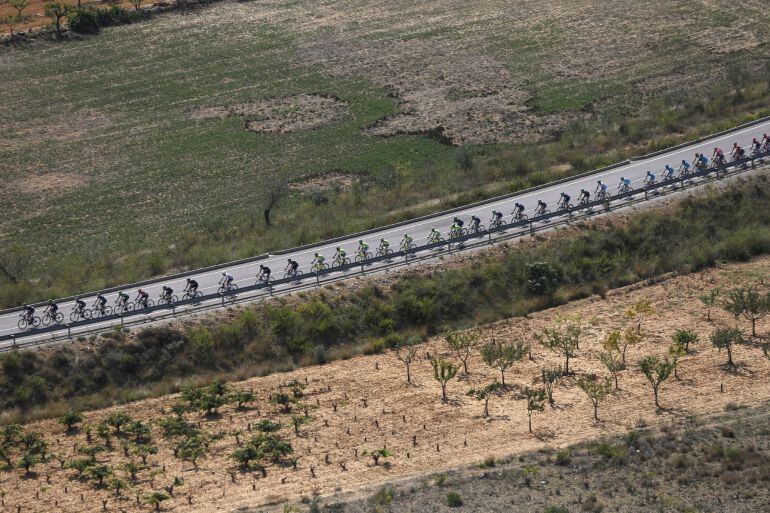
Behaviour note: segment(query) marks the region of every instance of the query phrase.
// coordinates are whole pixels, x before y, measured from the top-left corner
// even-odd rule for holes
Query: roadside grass
[[[433,335],[444,330],[530,313],[671,271],[696,271],[725,261],[743,261],[770,252],[770,210],[765,208],[770,194],[770,182],[763,176],[730,186],[726,191],[705,193],[701,197],[685,199],[670,209],[637,214],[622,224],[605,228],[589,227],[584,232],[487,257],[464,267],[408,273],[398,278],[386,291],[372,284],[354,292],[330,294],[325,290],[246,308],[230,320],[180,331],[163,327],[143,330],[133,340],[115,332],[87,353],[63,345],[46,352],[16,351],[0,355],[0,410],[7,410],[6,417],[16,420],[52,416],[67,408],[85,409],[178,391],[185,383],[198,383],[217,378],[232,380],[381,351],[413,336]],[[554,290],[544,295],[529,289],[530,264],[544,262],[555,271]]]
[[[0,274],[0,308],[91,290],[308,243],[393,222],[439,209],[522,189],[657,149],[769,114],[768,81],[755,66],[764,46],[731,52],[729,57],[757,70],[746,85],[742,100],[737,102],[722,73],[723,53],[710,53],[672,30],[652,39],[644,54],[631,60],[618,49],[621,64],[606,70],[572,59],[604,41],[591,42],[591,27],[576,31],[571,18],[560,24],[539,22],[512,32],[506,20],[475,19],[476,6],[451,6],[454,16],[417,26],[390,28],[389,18],[352,20],[343,26],[356,34],[382,39],[411,36],[426,42],[478,43],[478,51],[500,59],[531,95],[526,104],[540,114],[563,115],[572,121],[543,143],[467,146],[475,166],[465,173],[455,165],[456,149],[424,136],[370,137],[361,128],[398,111],[400,99],[366,75],[346,78],[327,73],[322,66],[296,65],[297,46],[308,39],[337,33],[325,25],[306,33],[282,18],[253,13],[247,4],[219,3],[195,15],[162,15],[146,23],[111,28],[98,35],[58,44],[44,43],[4,50],[0,55],[6,72],[0,78],[5,100],[0,105],[0,181],[0,259],[17,250],[26,257],[19,284]],[[247,132],[242,118],[192,120],[188,111],[301,93],[335,95],[350,105],[341,120],[311,131],[277,134]],[[264,177],[274,173],[300,177],[339,171],[359,177],[351,188],[326,189],[314,194],[292,192],[278,205],[272,230],[263,226],[258,195]],[[767,35],[761,12],[729,22]],[[669,79],[651,94],[638,84],[674,73],[687,77],[679,82]],[[279,15],[306,13],[300,3],[275,6]],[[692,13],[689,5],[675,7],[682,16]],[[464,101],[469,93],[460,88],[455,101]],[[404,2],[404,12],[422,7]],[[50,182],[53,173],[63,176],[63,182]],[[537,2],[521,7],[538,11]],[[667,2],[648,7],[654,12]]]

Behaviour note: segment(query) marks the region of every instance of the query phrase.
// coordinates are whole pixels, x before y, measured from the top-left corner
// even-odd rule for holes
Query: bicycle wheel
[[[112,307],[107,305],[104,309],[104,316],[109,316],[113,314],[113,309]]]
[[[41,322],[42,326],[47,326],[50,324],[51,320],[51,318],[49,314],[45,314],[41,319]]]
[[[23,331],[27,329],[29,325],[29,323],[26,318],[21,318],[18,322],[18,326],[19,330]]]
[[[60,312],[57,312],[55,316],[54,321],[55,322],[58,324],[62,323],[64,319],[64,315]]]
[[[41,323],[41,318],[38,316],[34,316],[32,320],[32,327],[36,328],[40,327]]]
[[[179,299],[177,295],[172,295],[171,298],[171,302],[173,303],[178,302]]]
[[[78,311],[72,311],[70,314],[70,318],[71,322],[76,322],[80,320],[81,316]]]
[[[217,293],[221,295],[225,293],[226,292],[226,288],[224,285],[220,285],[218,289],[217,288]]]

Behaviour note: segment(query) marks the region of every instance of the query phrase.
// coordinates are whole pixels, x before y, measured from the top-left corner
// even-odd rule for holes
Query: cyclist
[[[514,207],[514,211],[512,212],[514,219],[518,220],[522,219],[525,208],[522,204],[516,202]]]
[[[316,252],[314,255],[314,259],[311,263],[311,265],[315,265],[316,264],[319,269],[324,269],[325,257]]]
[[[547,207],[547,204],[541,200],[538,200],[538,206],[536,210],[536,214],[538,215],[542,215],[544,214]]]
[[[704,155],[706,154],[700,154],[698,157],[698,164],[701,168],[702,169],[707,169],[709,161],[709,158]]]
[[[431,230],[428,240],[429,243],[438,242],[440,238],[440,233],[434,226]]]
[[[162,299],[164,299],[170,301],[173,293],[173,289],[170,287],[164,285],[162,288],[162,292],[161,295]]]
[[[363,240],[359,240],[359,245],[357,251],[358,254],[365,257],[369,249],[369,247],[368,243],[364,242]]]
[[[389,249],[390,243],[389,241],[383,238],[381,238],[378,250],[380,254],[385,254],[387,253]]]
[[[338,247],[340,246],[336,247],[336,251],[333,258],[333,262],[338,265],[342,265],[345,263],[346,255],[346,251],[340,247]]]
[[[472,214],[469,227],[474,231],[479,231],[480,224],[481,220],[477,216],[473,215]]]
[[[461,219],[455,216],[453,220],[453,223],[457,225],[461,228],[463,227],[464,223]]]
[[[121,306],[124,308],[127,308],[127,303],[129,299],[129,295],[125,293],[121,290],[118,294],[118,297],[116,301],[116,305]]]
[[[407,234],[405,234],[402,240],[400,245],[402,251],[407,251],[412,248],[412,243],[413,239]]]
[[[45,314],[49,314],[51,318],[54,318],[59,308],[57,304],[52,300],[54,299],[49,299],[47,303],[46,307],[44,311]]]
[[[299,266],[298,262],[295,261],[290,258],[288,258],[288,262],[286,268],[285,267],[285,272],[292,276],[296,275]]]
[[[270,268],[264,265],[260,265],[260,271],[257,277],[260,281],[267,283],[269,281],[271,272]]]
[[[450,229],[449,236],[452,237],[457,237],[461,236],[462,232],[462,229],[461,225],[456,222],[458,218],[455,218],[455,222],[452,225]]]
[[[148,306],[149,294],[141,288],[137,291],[137,295],[136,300],[145,308],[149,307]]]
[[[223,272],[221,280],[220,279],[219,284],[224,286],[225,290],[229,290],[234,279],[234,278],[231,274],[227,272]]]
[[[82,315],[82,313],[86,307],[86,303],[79,297],[75,297],[75,305],[74,310],[78,315]]]
[[[35,308],[30,305],[24,304],[22,308],[26,311],[22,314],[27,321],[32,322],[34,315],[35,312]]]
[[[107,302],[107,300],[103,295],[102,293],[98,293],[96,299],[94,303],[94,307],[100,312],[103,313]]]
[[[190,296],[195,296],[196,293],[199,285],[197,281],[192,279],[188,278],[186,284],[187,282],[184,292],[189,293]]]
[[[502,225],[503,221],[502,222],[503,213],[495,210],[493,210],[492,215],[492,223],[493,227],[497,227]]]
[[[565,209],[569,208],[569,206],[570,196],[563,192],[562,191],[558,205],[559,207]]]
[[[647,171],[645,179],[644,178],[644,183],[647,185],[651,185],[655,184],[655,178],[656,180],[655,174],[650,171]]]
[[[590,192],[584,189],[581,189],[580,198],[580,202],[581,204],[585,204],[589,202],[590,200]]]
[[[737,160],[741,158],[742,158],[745,153],[745,151],[737,142],[735,143],[734,144],[733,149],[731,152],[731,159],[733,160]]]
[[[608,186],[600,180],[597,181],[597,186],[595,190],[595,195],[598,197],[603,199],[607,196],[607,192]]]
[[[756,139],[758,138],[754,137],[751,144],[752,150],[752,155],[754,155],[760,153],[761,147],[761,143]]]
[[[619,188],[619,192],[623,192],[630,191],[631,180],[624,177],[620,178]]]
[[[691,168],[691,164],[685,160],[682,160],[679,169],[680,175],[685,175],[689,174]]]
[[[725,164],[725,157],[723,151],[718,147],[716,147],[712,155],[712,159],[714,160],[717,165],[721,165]]]
[[[764,151],[768,151],[769,148],[770,150],[770,136],[766,133],[764,133],[762,139],[762,146],[764,150]]]

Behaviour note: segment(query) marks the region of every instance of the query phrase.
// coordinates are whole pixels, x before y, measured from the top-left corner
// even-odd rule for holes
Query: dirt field
[[[36,467],[36,476],[24,478],[21,470],[0,474],[5,507],[22,506],[22,511],[101,511],[103,499],[112,510],[138,510],[135,497],[169,484],[178,475],[185,483],[163,507],[171,511],[219,511],[292,501],[318,494],[323,496],[381,482],[479,462],[487,456],[497,457],[544,448],[556,448],[604,435],[621,434],[639,426],[718,411],[733,405],[756,405],[770,398],[770,365],[756,344],[735,349],[736,370],[725,368],[725,356],[709,346],[708,335],[716,326],[736,324],[733,318],[716,309],[708,323],[698,296],[715,287],[728,288],[765,279],[770,271],[770,257],[750,263],[729,266],[701,274],[681,277],[650,287],[632,287],[609,294],[605,299],[592,298],[535,315],[530,319],[513,319],[482,327],[482,339],[523,339],[529,341],[542,328],[579,315],[585,327],[579,354],[570,364],[576,372],[603,372],[594,356],[607,332],[625,325],[624,308],[641,299],[651,300],[656,313],[642,321],[643,343],[628,350],[629,367],[619,378],[620,390],[600,405],[600,422],[593,421],[590,403],[569,377],[559,382],[554,392],[555,406],[534,417],[534,436],[528,433],[523,387],[533,385],[542,366],[561,363],[562,359],[534,344],[533,360],[517,364],[505,375],[509,390],[490,401],[490,419],[482,418],[482,405],[464,394],[469,387],[488,383],[500,374],[485,367],[475,353],[469,362],[470,375],[448,383],[448,403],[441,403],[439,385],[433,380],[428,355],[452,358],[442,340],[436,338],[421,347],[412,369],[413,385],[406,384],[404,367],[392,353],[368,356],[239,383],[238,388],[252,388],[260,399],[253,409],[241,412],[226,406],[218,417],[208,418],[195,413],[186,416],[211,434],[221,433],[224,437],[211,443],[209,454],[198,462],[199,469],[174,457],[160,429],[154,425],[151,432],[159,454],[148,456],[149,467],[139,472],[137,484],[118,499],[112,491],[95,489],[90,483],[73,479],[74,470],[62,470],[57,460]],[[283,422],[282,434],[291,442],[298,460],[297,468],[268,465],[264,479],[260,472],[239,472],[227,455],[237,448],[234,430],[242,440],[254,434],[248,430],[265,417]],[[702,339],[679,363],[679,377],[663,384],[661,395],[662,413],[656,413],[650,388],[635,363],[645,354],[665,354],[674,329],[694,329]],[[281,385],[293,380],[308,383],[305,401],[313,421],[300,427],[300,436],[294,435],[289,416],[266,403],[266,398]],[[29,425],[28,429],[43,431],[53,453],[69,461],[76,446],[87,446],[83,434],[67,435],[54,420]],[[173,397],[139,402],[118,409],[144,421],[158,420],[175,403]],[[96,455],[99,461],[118,470],[125,461],[117,437],[113,438],[113,449]],[[385,446],[394,454],[375,467],[361,452]],[[88,413],[88,423],[95,424],[113,410]],[[759,334],[766,335],[770,325],[767,319],[758,324]]]
[[[290,2],[259,0],[246,2],[224,1],[187,11],[166,13],[132,25],[105,28],[96,36],[77,36],[63,43],[43,41],[0,48],[2,103],[0,107],[0,180],[11,187],[0,188],[0,242],[5,248],[18,244],[30,254],[28,278],[19,288],[0,280],[0,301],[5,305],[19,304],[34,290],[40,297],[58,296],[146,278],[173,269],[208,265],[349,233],[396,220],[411,206],[422,213],[458,193],[477,198],[533,185],[586,167],[585,154],[618,160],[651,140],[610,145],[630,119],[662,119],[655,140],[686,139],[717,127],[702,122],[668,126],[665,122],[688,99],[728,89],[722,82],[725,62],[738,60],[752,79],[759,81],[770,36],[768,16],[763,0],[618,2],[484,0],[480,2],[391,0]],[[296,184],[332,173],[360,178],[359,187],[337,188],[315,196],[294,189],[275,210],[273,230],[265,227],[259,213],[264,177],[280,173]],[[551,140],[578,121],[592,123],[607,139],[565,142],[541,170],[494,156]],[[737,118],[703,108],[707,122],[737,122],[768,107],[764,97],[754,89]],[[457,167],[458,145],[468,145],[477,165],[471,174]],[[203,119],[191,112],[221,113]]]

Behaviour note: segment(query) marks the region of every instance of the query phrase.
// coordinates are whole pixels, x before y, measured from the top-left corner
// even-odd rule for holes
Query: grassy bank
[[[701,3],[658,0],[638,5],[520,2],[521,19],[502,18],[495,2],[468,3],[370,2],[339,3],[221,2],[190,16],[164,15],[142,24],[114,28],[64,44],[45,43],[0,50],[3,64],[0,140],[0,261],[9,273],[0,272],[0,307],[133,281],[155,275],[281,249],[376,226],[451,205],[516,190],[660,148],[769,114],[766,54],[770,23],[761,1],[705,7]],[[248,116],[199,119],[190,113],[205,109],[307,94],[338,98],[345,106],[343,115],[309,129],[255,133],[244,129]],[[267,178],[278,175],[297,180],[334,171],[347,174],[354,185],[288,192],[277,205],[271,229],[262,222],[262,192]],[[274,112],[289,119],[312,115],[298,105]],[[698,30],[699,39],[673,37]],[[368,130],[383,125],[383,133]]]
[[[515,248],[465,267],[442,271],[417,272],[400,277],[387,292],[373,285],[348,293],[321,291],[247,309],[229,321],[196,328],[183,333],[169,329],[147,329],[130,341],[117,332],[89,351],[62,346],[45,353],[18,350],[0,357],[2,408],[13,410],[7,417],[50,415],[69,406],[86,409],[176,391],[182,383],[198,383],[217,377],[237,379],[350,356],[360,352],[378,352],[410,336],[434,334],[450,328],[524,314],[671,271],[696,271],[720,261],[739,261],[770,252],[770,211],[766,208],[770,193],[770,182],[762,176],[734,185],[724,192],[684,200],[668,211],[652,211],[634,216],[628,222],[603,229],[595,228],[530,247]]]

